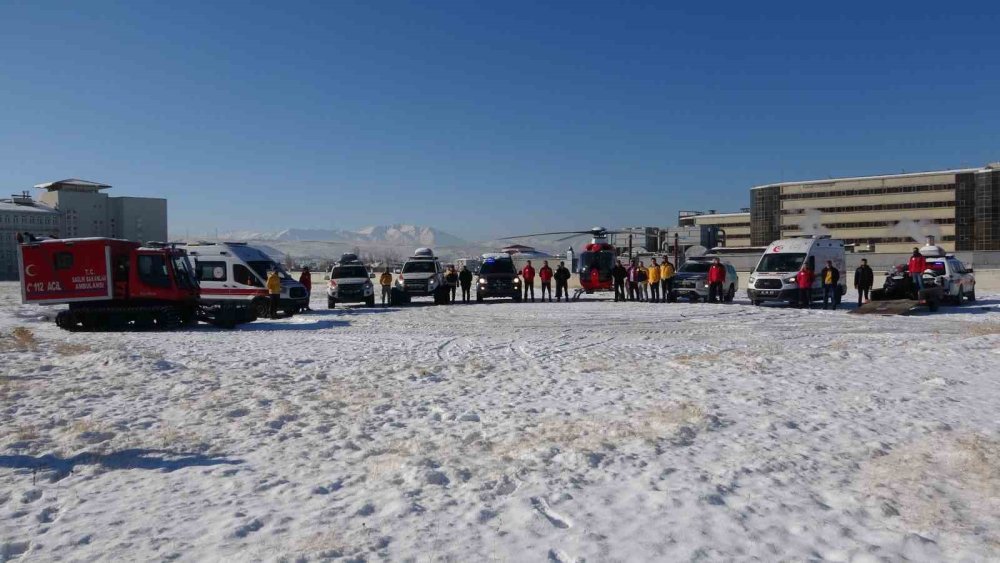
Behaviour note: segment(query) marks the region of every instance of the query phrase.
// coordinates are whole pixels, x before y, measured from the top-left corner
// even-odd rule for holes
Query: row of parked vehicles
[[[276,271],[282,281],[278,309],[292,316],[309,305],[309,291],[264,252],[244,243],[139,244],[135,242],[105,238],[37,240],[28,235],[19,247],[23,303],[68,304],[69,308],[57,314],[57,324],[66,329],[171,328],[200,321],[228,327],[253,320],[270,312],[266,280],[269,272]],[[755,306],[767,301],[798,301],[795,274],[805,263],[816,273],[829,261],[842,272],[839,283],[842,296],[846,291],[844,242],[824,235],[775,241],[766,249],[750,276],[746,294]],[[933,310],[939,302],[975,301],[975,280],[971,269],[930,241],[920,252],[926,259],[922,291],[913,287],[911,275],[902,267],[888,273],[884,287],[873,292],[873,300],[908,298],[927,303]],[[407,305],[414,298],[431,297],[437,305],[449,303],[452,289],[445,277],[445,267],[431,249],[419,248],[404,264],[390,289],[390,305]],[[327,274],[328,307],[341,303],[375,304],[374,274],[353,254],[346,254]],[[476,301],[492,298],[522,299],[523,283],[509,254],[485,254],[473,281]],[[670,299],[683,298],[698,301],[708,297],[707,274],[712,255],[688,259],[678,270]],[[733,301],[739,282],[735,267],[724,262],[727,274],[722,296],[725,301]],[[823,299],[818,278],[811,291],[813,300]]]

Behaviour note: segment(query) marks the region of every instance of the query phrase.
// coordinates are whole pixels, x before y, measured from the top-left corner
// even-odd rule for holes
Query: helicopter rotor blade
[[[560,232],[553,232],[529,234],[507,237],[502,237],[495,240],[511,240],[518,239],[541,236],[560,235],[565,235],[570,234],[574,236],[586,234],[590,234],[590,231],[564,231]]]
[[[592,233],[587,232],[589,233],[578,233],[557,239],[553,242],[563,242],[574,238],[578,238],[578,237],[587,235]]]

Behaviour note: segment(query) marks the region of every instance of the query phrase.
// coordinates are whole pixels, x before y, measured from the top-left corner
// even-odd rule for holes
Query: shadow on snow
[[[221,465],[235,465],[243,463],[242,460],[191,453],[181,453],[164,450],[142,449],[130,449],[104,454],[86,452],[67,458],[50,455],[37,456],[23,455],[0,455],[0,468],[27,469],[34,471],[53,470],[55,475],[50,476],[50,481],[54,482],[62,479],[71,474],[77,465],[98,465],[109,470],[120,470],[137,469],[169,472],[189,467],[201,467]]]

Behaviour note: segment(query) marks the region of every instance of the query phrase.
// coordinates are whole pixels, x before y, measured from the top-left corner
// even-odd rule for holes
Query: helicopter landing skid
[[[587,292],[586,289],[581,288],[577,288],[574,293],[573,298],[574,301],[578,301],[580,299],[581,295]]]

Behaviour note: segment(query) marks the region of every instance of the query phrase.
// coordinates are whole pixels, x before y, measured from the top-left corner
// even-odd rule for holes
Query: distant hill
[[[249,231],[235,231],[219,234],[216,238],[224,240],[269,241],[280,242],[332,242],[348,244],[372,244],[408,247],[426,246],[435,247],[459,247],[468,245],[468,241],[431,227],[403,224],[370,226],[356,231],[337,229],[310,229],[294,228],[273,232]]]

